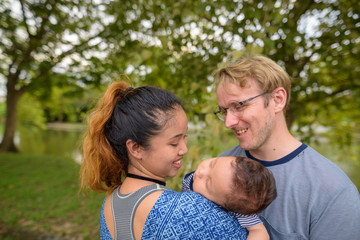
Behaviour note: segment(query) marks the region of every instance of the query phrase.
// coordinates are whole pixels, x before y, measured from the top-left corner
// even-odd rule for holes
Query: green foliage
[[[179,1],[175,3],[166,1],[129,1],[125,4],[117,1],[112,2],[107,9],[107,14],[117,17],[117,21],[108,24],[107,28],[114,30],[107,35],[107,45],[114,47],[108,59],[125,59],[132,67],[127,69],[131,79],[135,79],[137,85],[152,84],[169,89],[182,99],[191,121],[204,121],[206,114],[203,110],[208,105],[216,106],[216,99],[206,97],[210,94],[213,78],[209,75],[226,59],[236,58],[250,54],[262,54],[270,57],[279,63],[289,73],[293,80],[292,102],[288,114],[288,124],[305,142],[311,139],[319,120],[316,116],[322,116],[321,125],[334,129],[346,123],[335,124],[327,116],[330,108],[323,108],[325,103],[340,106],[331,115],[342,115],[348,113],[343,106],[336,103],[342,99],[355,99],[359,92],[359,59],[359,3],[355,1],[346,1],[317,2],[309,1],[223,1]],[[349,103],[355,109],[360,107],[357,101]],[[119,71],[129,66],[120,62]],[[110,44],[115,42],[121,42],[120,47]],[[351,116],[351,120],[358,123],[359,119]],[[135,38],[129,33],[138,34]],[[303,126],[308,126],[306,133]]]
[[[1,151],[16,151],[14,139],[16,129],[15,125],[17,114],[18,100],[27,92],[40,96],[45,99],[51,96],[53,86],[61,87],[66,86],[83,86],[87,84],[100,85],[99,73],[93,74],[86,69],[91,69],[92,62],[101,60],[95,57],[101,49],[98,36],[104,30],[102,22],[103,17],[101,7],[95,3],[87,1],[45,0],[25,1],[2,1],[0,7],[0,32],[1,36],[0,47],[0,78],[6,80],[7,100],[7,106],[12,110],[7,112],[7,118],[12,120],[4,122],[6,130],[0,146]],[[73,115],[70,120],[74,120]]]
[[[170,90],[182,99],[190,121],[196,124],[204,124],[206,140],[190,148],[187,158],[194,164],[184,166],[184,171],[191,170],[199,161],[198,152],[208,152],[214,138],[229,137],[222,131],[213,131],[213,122],[206,121],[217,102],[213,95],[211,73],[226,59],[236,58],[250,54],[263,54],[277,61],[289,74],[293,78],[292,100],[290,108],[287,114],[288,124],[293,133],[308,144],[328,137],[334,146],[339,146],[339,151],[345,153],[350,143],[357,143],[360,119],[355,109],[359,109],[360,72],[359,1],[333,1],[329,2],[299,1],[229,1],[225,2],[205,1],[179,1],[175,3],[164,1],[147,1],[143,2],[131,1],[126,4],[112,2],[108,14],[119,16],[119,20],[107,26],[114,29],[113,34],[108,36],[112,43],[121,38],[123,45],[118,54],[114,52],[109,55],[109,60],[121,56],[126,57],[131,66],[130,78],[137,80],[138,85],[149,84],[157,85]],[[132,28],[134,33],[139,33],[139,37],[135,40],[126,32]],[[120,34],[115,32],[116,28],[120,29]],[[358,157],[358,151],[351,155]],[[326,132],[319,131],[325,127]]]
[[[58,1],[48,0],[44,1],[5,1],[1,6],[0,11],[1,15],[0,24],[2,39],[0,46],[2,54],[0,58],[2,62],[0,70],[0,74],[9,82],[15,83],[17,91],[23,89],[30,91],[32,90],[41,91],[45,96],[52,85],[68,85],[75,82],[77,85],[82,79],[81,74],[86,68],[79,64],[79,60],[84,51],[90,48],[97,49],[93,42],[88,43],[99,34],[100,29],[94,29],[91,36],[89,32],[93,25],[101,19],[100,11],[96,5],[88,4],[84,1],[77,2],[67,1]]]
[[[46,129],[46,120],[44,116],[44,112],[42,107],[39,101],[38,101],[32,96],[28,94],[25,94],[21,99],[19,102],[18,124],[19,124],[26,127],[36,127],[42,129]]]
[[[134,86],[150,84],[166,88],[181,98],[190,119],[195,124],[204,123],[207,115],[217,103],[213,95],[213,78],[210,74],[224,61],[250,54],[263,54],[278,62],[292,77],[293,84],[291,105],[287,115],[288,126],[304,141],[310,142],[320,125],[335,133],[340,145],[346,145],[348,140],[354,139],[353,133],[358,133],[359,117],[350,109],[359,109],[360,67],[359,2],[355,0],[315,1],[310,0],[298,1],[198,1],[186,0],[178,1],[128,0],[97,4],[84,1],[74,2],[49,0],[44,2],[36,1],[3,2],[0,9],[0,27],[3,40],[0,44],[0,73],[10,82],[17,76],[16,89],[22,88],[46,99],[51,99],[46,111],[49,119],[79,120],[79,107],[70,107],[76,100],[63,95],[69,91],[68,85],[78,88],[89,84],[98,86],[118,79],[121,73],[128,74]],[[341,130],[349,131],[350,136],[342,137]],[[57,104],[54,99],[59,99]]]
[[[51,95],[45,99],[41,100],[43,109],[44,109],[46,118],[48,122],[84,122],[86,118],[86,114],[95,106],[96,101],[102,93],[99,89],[93,89],[81,88],[77,86],[67,86],[61,87],[53,86]]]
[[[0,119],[4,119],[6,114],[6,106],[4,102],[0,102]]]

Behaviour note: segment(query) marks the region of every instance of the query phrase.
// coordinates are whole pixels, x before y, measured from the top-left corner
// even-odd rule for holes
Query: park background
[[[81,140],[86,127],[86,117],[109,83],[123,79],[122,74],[126,74],[134,87],[146,85],[155,85],[169,90],[182,100],[189,119],[188,144],[189,152],[177,177],[168,180],[168,187],[179,190],[183,174],[196,167],[201,160],[216,155],[237,144],[237,140],[212,113],[217,104],[214,90],[212,72],[226,61],[236,59],[244,55],[261,54],[269,57],[281,65],[290,75],[293,83],[290,108],[287,113],[287,123],[293,134],[303,142],[310,145],[342,168],[360,189],[360,2],[356,0],[293,0],[275,1],[235,0],[229,1],[181,0],[174,1],[158,0],[1,0],[0,5],[0,129],[1,136],[0,160],[0,239],[98,239],[100,209],[104,194],[88,192],[87,196],[79,192],[78,172],[81,159]]]

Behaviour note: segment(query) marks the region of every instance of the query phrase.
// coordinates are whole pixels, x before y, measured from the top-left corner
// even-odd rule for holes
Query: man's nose
[[[239,121],[239,117],[234,115],[231,111],[228,110],[227,114],[226,115],[225,117],[224,115],[224,119],[225,127],[227,128],[231,128],[236,125]]]

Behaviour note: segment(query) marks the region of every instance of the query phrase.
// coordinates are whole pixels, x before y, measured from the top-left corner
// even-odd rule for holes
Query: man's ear
[[[140,145],[132,140],[128,139],[126,142],[126,146],[127,148],[128,154],[133,156],[134,157],[138,159],[142,159],[143,149]]]
[[[283,87],[279,87],[272,91],[272,97],[274,102],[275,110],[276,112],[280,112],[284,110],[286,104],[287,96],[288,98],[286,91]]]

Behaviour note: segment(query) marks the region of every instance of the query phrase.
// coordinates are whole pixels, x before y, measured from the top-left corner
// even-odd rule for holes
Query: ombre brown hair
[[[120,185],[128,170],[129,160],[126,145],[126,141],[130,139],[146,149],[149,145],[149,142],[152,137],[160,133],[169,120],[174,117],[176,110],[180,108],[183,109],[181,102],[171,93],[163,89],[152,86],[146,86],[132,89],[127,82],[115,82],[108,87],[104,95],[93,112],[89,115],[88,122],[88,128],[83,143],[83,160],[80,171],[80,178],[82,191],[88,188],[98,192],[106,192],[111,193],[116,187]]]
[[[223,206],[226,210],[247,215],[251,214],[255,214],[265,209],[277,196],[276,185],[275,180],[270,170],[269,170],[260,163],[254,160],[244,157],[236,157],[234,162],[232,164],[234,170],[233,175],[232,188],[231,186],[232,191],[225,196],[226,200]]]
[[[216,70],[213,74],[216,80],[215,83],[218,86],[221,82],[225,81],[233,83],[241,87],[245,87],[249,78],[255,81],[262,91],[263,92],[271,93],[274,90],[279,87],[283,87],[285,90],[287,95],[286,104],[283,111],[285,115],[286,110],[289,106],[291,93],[291,80],[288,74],[276,63],[272,60],[266,57],[262,56],[252,56],[248,57],[244,57],[240,59],[235,62],[230,62]],[[270,94],[264,95],[265,101],[265,106],[267,106],[269,100]]]

